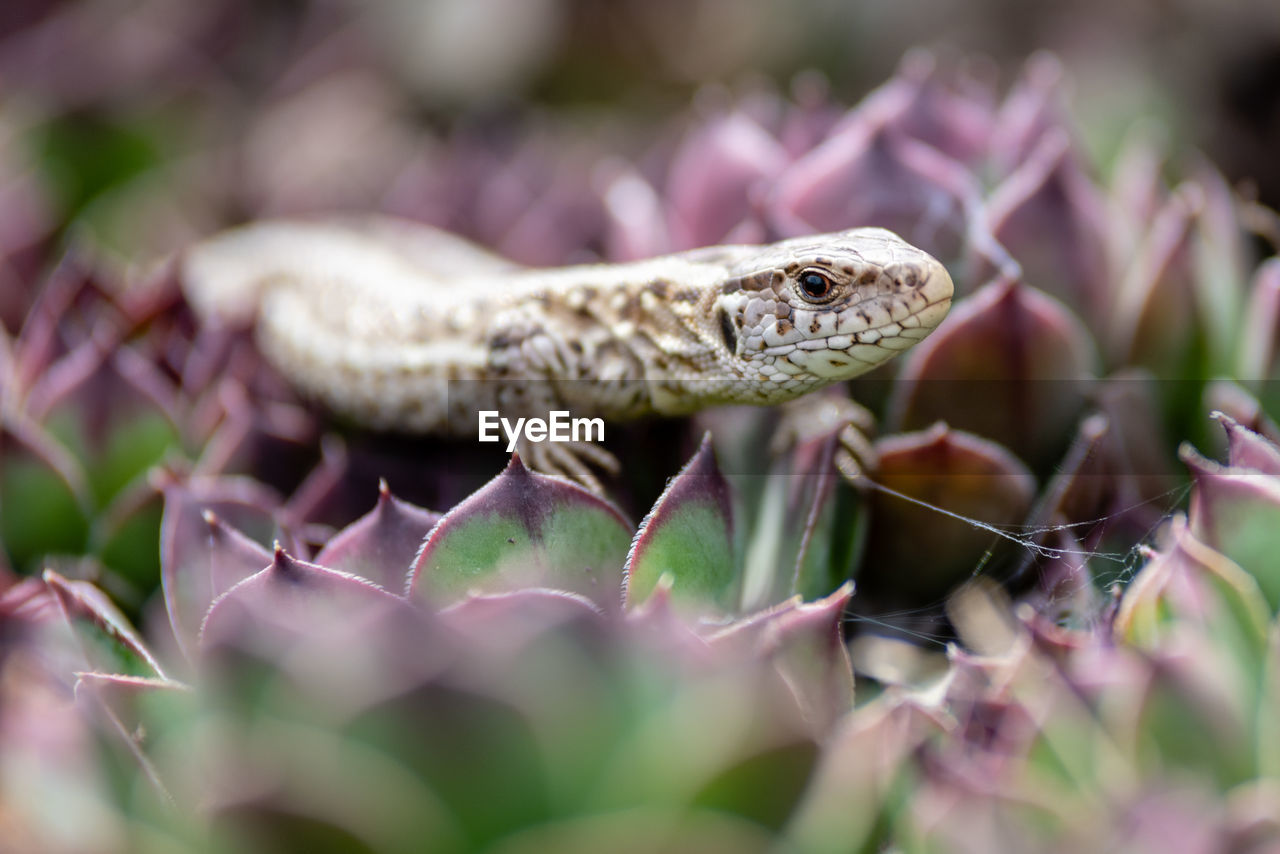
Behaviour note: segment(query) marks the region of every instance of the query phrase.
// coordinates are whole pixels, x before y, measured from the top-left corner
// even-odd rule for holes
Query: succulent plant
[[[752,614],[735,607],[740,578],[707,571],[731,540],[724,481],[705,446],[676,478],[637,532],[609,503],[567,481],[527,472],[518,462],[441,518],[381,492],[374,510],[331,537],[312,562],[256,544],[202,505],[226,501],[222,483],[171,486],[166,498],[165,587],[174,644],[154,653],[98,589],[51,572],[4,591],[4,751],[4,798],[7,835],[39,850],[275,850],[304,843],[334,850],[583,850],[625,842],[640,850],[863,850],[892,844],[907,850],[1065,850],[1112,845],[1138,850],[1176,844],[1179,850],[1263,850],[1280,840],[1276,814],[1276,629],[1269,515],[1280,512],[1280,446],[1222,415],[1230,446],[1225,466],[1184,452],[1195,473],[1190,514],[1169,518],[1127,590],[1086,625],[1062,626],[979,579],[950,598],[949,612],[961,640],[938,671],[895,682],[855,706],[853,673],[840,631],[849,587],[805,605],[796,598]],[[59,798],[58,821],[36,807],[54,792]]]
[[[659,133],[624,115],[605,119],[595,135],[546,115],[529,125],[464,125],[438,138],[405,121],[397,92],[350,70],[318,79],[291,53],[300,85],[254,104],[243,139],[219,125],[198,156],[122,176],[99,197],[61,199],[79,218],[74,250],[50,274],[56,203],[5,161],[0,253],[0,837],[22,850],[595,850],[629,844],[636,850],[1266,850],[1280,844],[1276,535],[1280,433],[1274,425],[1280,269],[1249,233],[1271,215],[1238,196],[1212,166],[1140,129],[1126,138],[1104,180],[1068,120],[1057,63],[1039,55],[1005,95],[985,77],[914,52],[887,84],[848,110],[814,77],[799,78],[790,99],[768,89],[715,100]],[[889,226],[947,261],[962,297],[945,326],[889,370],[850,388],[881,417],[877,468],[857,489],[835,474],[830,424],[777,443],[773,413],[739,410],[617,432],[624,470],[606,499],[471,448],[362,435],[303,406],[242,340],[197,327],[166,268],[138,273],[228,217],[368,205],[446,226],[529,264],[630,258],[729,240],[755,241],[867,224]],[[149,56],[175,90],[217,88],[177,50]],[[63,102],[109,100],[116,84],[81,91],[59,76],[48,81]],[[175,13],[181,39],[210,39],[217,19]],[[366,146],[365,169],[336,169],[356,143],[328,130],[342,124]],[[305,155],[279,143],[283,135],[318,140]],[[632,146],[624,157],[598,140],[611,132]]]

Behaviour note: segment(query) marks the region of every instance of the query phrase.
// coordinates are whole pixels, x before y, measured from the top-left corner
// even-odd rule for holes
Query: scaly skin
[[[766,246],[712,247],[645,261],[543,270],[518,267],[450,235],[419,225],[378,219],[343,222],[265,222],[226,232],[189,250],[183,265],[184,288],[197,310],[208,322],[257,325],[258,342],[268,359],[302,390],[333,409],[373,428],[475,436],[479,409],[498,409],[505,417],[542,416],[555,408],[614,420],[689,413],[720,404],[777,404],[866,372],[926,337],[945,317],[952,299],[953,283],[941,263],[886,230],[870,228],[792,239]],[[543,444],[522,449],[535,467],[594,482],[578,455],[607,468],[611,458],[596,447]]]

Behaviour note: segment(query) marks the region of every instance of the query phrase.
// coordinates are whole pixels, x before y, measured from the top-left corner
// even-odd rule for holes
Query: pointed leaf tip
[[[622,567],[633,528],[618,509],[597,495],[565,479],[531,472],[514,453],[511,462],[497,477],[448,512],[430,532],[413,562],[409,578],[409,596],[425,598],[437,605],[446,604],[472,591],[498,592],[526,587],[548,587],[582,594],[610,612],[617,609]]]
[[[441,515],[401,500],[391,493],[384,478],[380,483],[378,500],[372,510],[333,536],[315,558],[317,564],[361,576],[396,594],[403,593],[410,568],[426,537],[439,521]]]
[[[1280,447],[1258,433],[1244,426],[1230,416],[1220,411],[1213,411],[1210,416],[1221,423],[1227,435],[1228,443],[1228,465],[1234,468],[1249,469],[1266,475],[1280,475]]]
[[[728,612],[735,609],[739,581],[734,552],[731,489],[717,466],[708,434],[692,458],[669,484],[641,525],[632,543],[626,566],[626,603],[632,608],[652,594],[660,578],[668,572],[674,580],[672,590],[675,601],[683,607]]]

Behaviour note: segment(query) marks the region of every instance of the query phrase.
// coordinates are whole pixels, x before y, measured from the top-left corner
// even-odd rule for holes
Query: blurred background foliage
[[[1280,835],[1280,626],[1278,406],[1280,281],[1275,216],[1249,202],[1280,203],[1280,6],[1264,2],[836,2],[832,0],[81,0],[0,5],[0,832],[0,844],[49,851],[321,850],[596,850],[632,839],[636,850],[969,851],[1275,851]],[[833,483],[831,429],[798,440],[764,473],[770,413],[708,413],[690,425],[619,430],[626,478],[606,500],[489,458],[455,479],[456,448],[429,441],[362,437],[316,415],[236,337],[197,325],[165,264],[179,248],[232,222],[336,210],[389,212],[448,227],[530,264],[630,257],[705,243],[886,222],[937,241],[962,296],[943,330],[854,392],[881,415],[879,483],[988,525]],[[994,237],[1021,263],[1027,280],[999,276]]]
[[[148,248],[161,252],[216,224],[264,213],[344,207],[385,207],[415,161],[452,129],[533,120],[546,110],[584,122],[583,132],[601,135],[597,148],[631,156],[648,145],[651,127],[684,109],[692,95],[715,101],[718,85],[738,90],[816,86],[809,72],[819,71],[837,102],[851,103],[891,74],[905,50],[918,46],[976,59],[977,73],[1007,85],[1025,57],[1039,49],[1053,51],[1068,69],[1080,124],[1094,159],[1105,165],[1136,116],[1156,117],[1175,138],[1202,147],[1232,180],[1252,181],[1265,201],[1280,198],[1280,12],[1267,0],[1034,3],[1004,0],[846,3],[839,0],[481,0],[267,0],[76,0],[9,0],[0,11],[0,71],[6,175],[31,175],[47,210],[46,228],[60,229],[81,213],[107,227],[120,207],[134,208],[149,182],[175,185],[149,202]]]

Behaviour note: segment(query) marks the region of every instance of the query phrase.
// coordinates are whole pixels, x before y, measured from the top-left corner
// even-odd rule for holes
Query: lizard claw
[[[547,442],[534,443],[521,439],[519,452],[522,459],[526,460],[530,468],[540,473],[561,476],[578,483],[593,492],[603,493],[602,485],[592,470],[592,466],[614,476],[620,471],[620,464],[613,454],[588,442],[551,443]]]
[[[860,479],[877,467],[877,454],[869,437],[874,431],[874,417],[869,410],[847,397],[828,394],[819,394],[801,398],[785,406],[783,418],[771,444],[774,453],[785,453],[804,442],[833,434],[837,436],[838,445],[834,455],[834,463],[842,475],[851,483],[857,485]]]
[[[874,432],[875,424],[874,416],[869,410],[847,397],[830,394],[818,393],[797,399],[782,406],[783,416],[775,433],[771,445],[771,451],[776,454],[785,453],[801,443],[837,432],[848,426],[868,435]]]
[[[870,472],[874,472],[878,465],[878,455],[866,432],[858,425],[848,423],[840,431],[838,437],[839,444],[834,455],[834,464],[844,478],[855,486],[866,486],[861,480]]]

